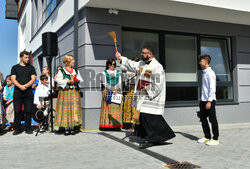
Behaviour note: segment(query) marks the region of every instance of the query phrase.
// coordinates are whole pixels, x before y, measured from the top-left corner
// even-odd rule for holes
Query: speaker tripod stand
[[[135,136],[137,134],[134,132],[132,132],[130,133],[123,138],[122,139],[122,140],[126,139],[126,138],[131,136]]]
[[[37,136],[39,132],[46,132],[44,131],[48,130],[48,117],[45,117],[43,121],[44,122],[39,123],[38,128],[38,129],[35,136]],[[40,130],[43,129],[42,131]]]
[[[52,127],[49,125],[51,121],[50,117],[51,119],[51,115],[50,114],[52,113],[49,113],[48,116],[44,117],[44,120],[38,124],[38,130],[36,131],[36,135],[34,136],[37,136],[39,132],[41,132],[39,133],[45,132],[49,130],[49,127]],[[53,111],[54,112],[55,112],[54,108]],[[49,112],[51,112],[50,110]],[[53,117],[54,119],[54,116]]]
[[[52,72],[52,58],[58,55],[58,42],[57,33],[53,32],[46,32],[42,34],[42,48],[43,56],[48,58],[49,60],[49,61],[48,65],[51,72]],[[51,120],[50,118],[51,128],[51,132],[54,132],[53,121],[53,101],[52,84],[52,75],[51,73],[50,84],[50,109],[49,109]]]

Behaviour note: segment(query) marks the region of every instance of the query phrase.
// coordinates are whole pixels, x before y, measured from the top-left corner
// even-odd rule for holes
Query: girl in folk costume
[[[62,69],[62,66],[58,65],[60,66],[57,66],[57,69],[56,74],[54,78],[54,82],[56,82],[58,72]]]
[[[48,78],[48,82],[46,83],[50,84],[50,80],[51,76],[50,74],[50,70],[48,66],[44,66],[42,72],[42,74],[47,76]],[[54,82],[52,79],[52,87],[54,87]],[[41,83],[40,79],[38,85],[42,84]]]
[[[6,78],[6,82],[7,84],[4,89],[3,94],[3,98],[6,102],[7,107],[6,108],[5,117],[3,121],[2,127],[4,128],[7,121],[8,122],[10,123],[10,127],[7,129],[9,130],[13,129],[14,117],[14,113],[13,98],[14,90],[14,86],[11,80],[10,76],[7,76]]]
[[[79,83],[83,81],[83,80],[78,70],[73,68],[74,66],[75,61],[73,56],[71,55],[66,55],[63,60],[65,67],[61,69],[60,70],[57,75],[56,81],[59,87],[59,91],[58,93],[56,110],[55,125],[56,126],[65,128],[65,135],[71,134],[75,134],[74,129],[75,126],[79,126],[82,124],[82,120],[81,99],[80,92]]]
[[[54,80],[54,95],[57,96],[58,96],[58,94],[59,86],[58,86],[56,81],[58,73],[62,68],[63,67],[59,65],[58,67],[57,65],[57,70],[53,80]]]
[[[109,58],[106,62],[106,70],[103,72],[102,77],[102,83],[104,87],[104,89],[102,92],[102,99],[100,117],[100,125],[99,123],[100,130],[108,130],[112,129],[115,130],[119,130],[122,126],[122,109],[121,104],[109,103],[107,100],[109,92],[110,91],[112,91],[115,96],[119,90],[120,92],[121,90],[121,80],[120,71],[116,70],[115,71],[116,64],[115,60],[111,58]]]

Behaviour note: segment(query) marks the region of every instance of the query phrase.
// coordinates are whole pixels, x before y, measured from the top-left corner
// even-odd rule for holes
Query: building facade
[[[250,122],[250,12],[247,7],[250,3],[246,0],[241,0],[234,2],[227,0],[220,1],[178,0],[167,1],[163,0],[77,0],[24,0],[18,2],[18,52],[23,50],[32,51],[34,65],[38,74],[40,74],[43,66],[48,65],[48,59],[42,55],[42,32],[57,32],[59,53],[53,60],[53,71],[57,65],[62,65],[62,59],[65,54],[73,54],[76,58],[78,68],[84,79],[81,89],[83,93],[82,103],[83,111],[83,126],[86,130],[93,129],[98,129],[101,100],[100,74],[105,68],[106,60],[110,57],[115,57],[115,53],[113,41],[107,34],[111,31],[115,31],[117,35],[118,47],[122,54],[130,58],[140,56],[141,48],[146,44],[151,45],[155,48],[157,60],[164,66],[166,73],[167,98],[164,118],[172,125],[194,125],[199,124],[196,114],[200,93],[202,72],[198,64],[198,55],[206,53],[211,55],[212,59],[211,66],[217,77],[217,114],[219,123],[241,123]]]

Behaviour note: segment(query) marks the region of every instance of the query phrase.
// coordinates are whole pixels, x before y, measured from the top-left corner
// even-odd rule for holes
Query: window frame
[[[197,101],[199,100],[200,96],[200,91],[199,87],[201,83],[201,81],[199,84],[199,71],[198,67],[199,67],[198,63],[198,58],[197,56],[197,63],[196,67],[197,71],[197,81],[195,82],[166,82],[166,93],[167,91],[167,87],[177,86],[178,87],[197,87],[198,92],[197,90],[198,95],[197,96],[197,100],[193,100],[181,101],[183,100],[177,101],[167,101],[167,98],[165,103],[166,105],[166,107],[174,107],[178,105],[183,105],[183,104],[187,106],[192,105],[197,105]],[[162,54],[162,58],[164,58],[164,65],[163,63],[164,71],[166,66],[165,63],[165,36],[166,34],[184,36],[190,36],[195,37],[196,41],[196,54],[198,57],[199,53],[200,51],[198,38],[196,34],[190,33],[175,32],[167,31],[163,31],[164,46],[163,47],[164,53],[160,53]],[[162,62],[161,60],[160,63]]]
[[[159,37],[158,44],[159,42],[158,48],[159,46],[158,52],[159,50],[159,61],[165,69],[166,65],[165,64],[165,35],[167,34],[176,35],[191,36],[195,36],[196,38],[196,42],[197,56],[201,55],[201,39],[204,38],[218,39],[222,39],[226,40],[227,50],[228,56],[229,71],[231,78],[231,82],[216,82],[216,86],[228,86],[232,87],[232,99],[223,99],[217,100],[217,105],[232,105],[239,104],[235,101],[234,94],[235,94],[233,74],[232,52],[232,38],[233,37],[216,35],[200,34],[184,32],[166,31],[136,28],[126,27],[122,27],[121,31],[145,32],[152,33],[158,33],[158,39]],[[198,57],[197,58],[197,82],[166,82],[166,89],[167,87],[168,86],[193,87],[197,85],[198,95],[198,100],[180,101],[166,101],[165,107],[182,107],[197,106],[200,100],[201,96],[201,88],[202,80],[201,82],[202,75],[202,71],[198,63],[199,63]]]
[[[46,7],[43,11],[43,16],[46,12],[47,14],[47,9],[50,7],[51,9],[52,6],[52,4],[54,0],[49,0],[45,0],[46,2]],[[56,8],[60,2],[62,0],[55,0],[57,1],[56,4],[55,8],[52,10],[50,9],[50,10],[50,14],[48,15],[47,16],[45,20],[43,21],[46,21],[48,17],[49,19],[50,16]],[[49,1],[48,5],[47,3]]]
[[[226,40],[227,49],[228,57],[227,55],[230,76],[231,78],[231,82],[216,82],[216,87],[221,86],[233,87],[232,88],[232,99],[223,99],[217,100],[218,105],[220,102],[221,104],[233,102],[237,103],[234,100],[234,85],[233,73],[232,52],[232,38],[230,37],[221,36],[205,35],[200,35],[199,34],[200,38],[199,44],[201,44],[201,38],[215,39],[222,40]],[[201,48],[201,45],[200,46]],[[201,55],[201,52],[200,53]]]

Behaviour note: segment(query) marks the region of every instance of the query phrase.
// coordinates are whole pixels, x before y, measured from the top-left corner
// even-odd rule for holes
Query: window
[[[210,55],[212,60],[211,61],[210,65],[211,67],[214,71],[216,75],[217,84],[216,95],[217,99],[227,99],[232,100],[233,98],[232,82],[231,77],[231,73],[229,63],[229,55],[227,41],[226,39],[219,39],[205,38],[201,38],[201,54],[205,54],[205,53]]]
[[[27,31],[26,18],[27,20],[26,16],[26,12],[22,20],[20,26],[21,24],[19,34],[20,47],[19,45],[20,51],[21,51],[25,49],[27,41]]]
[[[196,44],[196,37],[191,36],[171,35],[165,35],[165,65],[167,65],[165,69],[166,71],[166,81],[169,82],[197,82],[197,61],[196,57],[197,53]]]
[[[143,46],[147,45],[151,45],[155,50],[155,55],[157,59],[159,55],[158,48],[159,48],[158,39],[158,34],[156,33],[141,32],[127,31],[123,31],[122,34],[122,51],[123,55],[131,59],[135,57],[141,58],[141,54],[140,54],[143,47]]]
[[[187,36],[179,35],[165,34],[165,64],[167,91],[167,98],[166,96],[167,101],[180,101],[197,100],[198,98],[197,62],[196,55],[197,57],[196,36]]]
[[[19,9],[17,10],[20,10],[21,6],[21,5],[23,2],[23,0],[19,0]]]
[[[38,62],[40,70],[42,73],[43,65],[43,56],[41,55],[42,56],[38,56]]]
[[[46,20],[49,15],[50,17],[50,15],[54,10],[59,2],[59,0],[47,0],[46,7],[44,11],[43,10],[44,20]]]
[[[32,37],[34,36],[39,29],[43,24],[56,8],[62,0],[33,0],[32,3]]]
[[[233,89],[231,64],[229,48],[230,46],[230,39],[226,37],[224,38],[220,37],[212,38],[199,35],[172,33],[160,31],[148,31],[128,29],[124,29],[122,33],[122,54],[130,58],[134,56],[140,56],[141,49],[146,44],[153,46],[156,51],[156,59],[164,66],[166,73],[166,99],[168,104],[175,104],[190,103],[197,104],[197,102],[201,96],[201,86],[202,72],[198,62],[198,54],[208,54],[212,57],[211,68],[215,71],[217,79],[217,87],[216,96],[218,101],[233,101]]]

